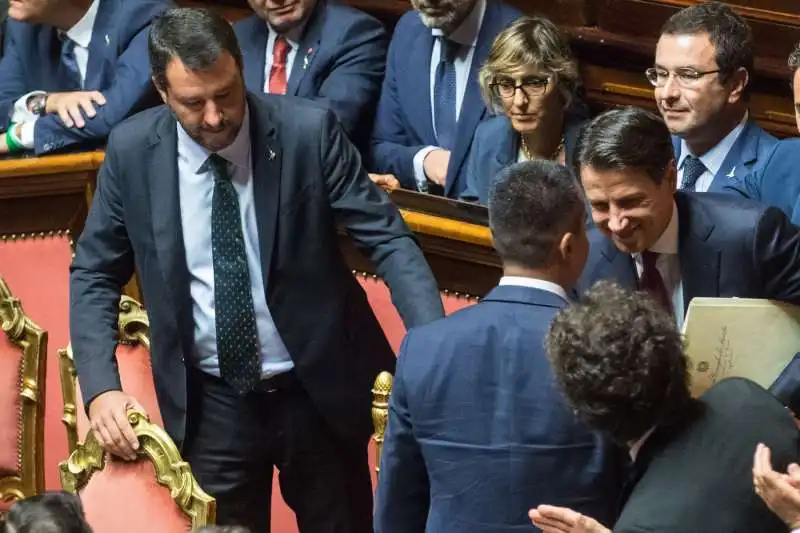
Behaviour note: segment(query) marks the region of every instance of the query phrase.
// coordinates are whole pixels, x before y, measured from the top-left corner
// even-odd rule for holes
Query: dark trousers
[[[217,500],[217,523],[221,525],[239,525],[247,527],[254,533],[269,533],[273,467],[277,467],[281,492],[288,506],[295,512],[300,533],[372,533],[372,491],[366,443],[349,443],[336,434],[318,412],[309,396],[296,379],[280,379],[278,390],[254,392],[240,397],[222,379],[194,370],[189,370],[189,407],[184,455],[202,488]]]

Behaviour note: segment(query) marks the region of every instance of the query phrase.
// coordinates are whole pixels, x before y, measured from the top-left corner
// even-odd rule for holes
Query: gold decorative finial
[[[374,433],[372,437],[375,443],[376,453],[376,474],[378,474],[381,454],[388,417],[388,404],[392,389],[393,381],[393,377],[391,373],[384,371],[377,376],[374,382],[372,390],[373,398],[371,411],[373,423]]]

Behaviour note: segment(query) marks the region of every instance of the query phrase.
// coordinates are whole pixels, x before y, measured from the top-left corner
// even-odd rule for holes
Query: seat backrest
[[[163,422],[158,405],[152,371],[149,332],[149,322],[147,314],[140,303],[130,297],[122,296],[119,306],[118,333],[118,343],[115,355],[123,389],[138,401],[144,409],[151,422],[163,428]],[[71,345],[59,351],[61,384],[64,408],[63,421],[66,427],[70,452],[74,451],[79,443],[85,439],[90,427],[76,374]]]
[[[47,345],[47,333],[30,320],[25,314],[19,299],[14,297],[4,279],[0,276],[0,510],[7,510],[13,500],[26,498],[44,490],[43,454],[44,450],[44,429],[45,361]]]
[[[105,455],[93,432],[88,433],[85,440],[60,466],[61,481],[64,490],[79,494],[89,524],[94,533],[172,533],[193,530],[215,522],[216,501],[203,491],[192,474],[189,464],[183,460],[174,443],[163,429],[149,421],[143,413],[130,411],[127,415],[140,444],[136,460],[128,462]]]
[[[373,385],[372,392],[373,399],[372,404],[372,416],[374,433],[371,440],[374,445],[374,470],[376,478],[380,470],[380,459],[388,418],[388,406],[393,384],[393,377],[391,373],[383,370],[376,378]]]

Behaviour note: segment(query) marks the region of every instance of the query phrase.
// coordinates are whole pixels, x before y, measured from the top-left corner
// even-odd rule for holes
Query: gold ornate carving
[[[151,422],[143,413],[136,411],[129,411],[128,418],[139,441],[140,445],[137,455],[144,456],[153,464],[158,482],[169,489],[171,497],[182,511],[190,518],[192,530],[216,522],[216,504],[214,499],[202,490],[191,472],[189,464],[183,460],[176,446],[164,430]],[[94,435],[91,431],[84,442],[67,459],[59,464],[62,486],[67,492],[77,493],[89,483],[92,475],[105,467],[106,456]]]
[[[64,237],[69,241],[70,248],[74,250],[74,242],[70,230],[66,229],[67,230],[56,230],[44,232],[5,234],[0,234],[0,242],[12,241],[10,242],[41,238],[59,238]]]
[[[18,474],[0,478],[0,500],[8,500],[23,499],[41,492],[44,488],[43,460],[44,388],[44,380],[47,333],[30,320],[25,314],[19,299],[13,297],[5,281],[0,276],[0,328],[12,343],[21,349],[21,357],[19,390],[21,405],[19,417]]]
[[[470,301],[480,301],[479,297],[466,293],[455,291],[451,291],[447,289],[443,289],[439,291],[441,295]],[[355,277],[378,282],[383,280],[378,276],[364,271],[352,270],[352,273]]]
[[[379,474],[380,468],[380,460],[386,427],[388,419],[388,404],[391,393],[393,381],[393,377],[391,373],[384,371],[377,376],[374,382],[372,390],[373,399],[371,412],[372,416],[374,432],[372,439],[375,443],[376,455],[376,474]]]
[[[62,422],[65,426],[70,453],[75,451],[79,443],[79,437],[77,427],[77,409],[84,407],[78,406],[76,382],[77,377],[71,345],[58,351],[63,404],[64,404]],[[150,351],[149,328],[149,320],[147,314],[140,303],[130,297],[122,295],[119,305],[118,332],[118,339],[120,343],[131,345],[141,344]]]

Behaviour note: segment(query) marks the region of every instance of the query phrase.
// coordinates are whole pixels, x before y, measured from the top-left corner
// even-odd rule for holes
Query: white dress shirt
[[[678,234],[679,224],[677,206],[673,203],[673,212],[668,226],[653,246],[648,250],[660,254],[656,262],[656,268],[661,276],[672,305],[674,317],[679,328],[681,328],[684,320],[683,286],[681,276],[678,252]],[[637,253],[632,255],[640,281],[643,274],[644,268],[642,253]]]
[[[475,49],[486,10],[486,0],[478,0],[470,13],[460,26],[447,36],[451,40],[463,46],[454,61],[454,65],[456,76],[456,120],[458,120],[467,86],[470,81],[470,73]],[[435,131],[435,110],[434,93],[437,69],[441,58],[441,48],[439,38],[445,36],[440,29],[432,29],[431,32],[434,37],[434,44],[432,49],[429,75],[431,119]],[[423,191],[427,189],[427,180],[423,163],[426,156],[438,146],[428,146],[417,152],[413,159],[415,178],[418,188]],[[472,81],[477,84],[477,79]]]
[[[552,293],[562,298],[565,302],[569,303],[570,301],[563,287],[555,283],[537,278],[517,276],[502,276],[499,282],[499,286],[505,286],[509,285],[526,287],[546,291]]]
[[[303,26],[297,26],[282,36],[289,46],[286,62],[286,79],[288,84],[299,47],[299,41],[302,34]],[[273,63],[274,44],[279,35],[269,24],[265,23],[268,29],[268,38],[265,56],[264,81],[263,92],[269,93],[269,85],[270,73]],[[313,50],[308,50],[303,53],[310,54]]]
[[[707,192],[717,174],[718,174],[731,149],[741,134],[749,118],[749,114],[747,111],[740,123],[732,130],[716,145],[710,150],[701,156],[698,157],[704,165],[706,170],[700,176],[695,185],[695,191],[700,192]],[[678,161],[678,175],[677,186],[679,189],[683,179],[684,163],[687,157],[692,154],[686,142],[681,139],[681,154]]]
[[[74,54],[78,68],[82,88],[85,82],[89,53],[89,49],[100,0],[94,0],[82,18],[71,28],[66,33],[66,37],[75,43]],[[37,90],[26,94],[16,101],[11,118],[11,122],[17,124],[22,123],[19,139],[15,139],[27,149],[33,148],[35,143],[34,127],[38,116],[30,112],[27,106],[28,98],[38,94],[47,94],[43,91]]]
[[[214,177],[206,162],[211,153],[192,139],[178,123],[178,157],[179,195],[183,235],[193,308],[195,345],[191,360],[198,369],[220,377],[219,362],[217,354],[211,220]],[[217,153],[229,162],[233,185],[237,193],[250,278],[260,350],[262,373],[264,379],[293,368],[293,362],[277,330],[267,304],[262,272],[253,189],[253,178],[249,129],[249,111],[246,111],[241,130],[232,144]]]

